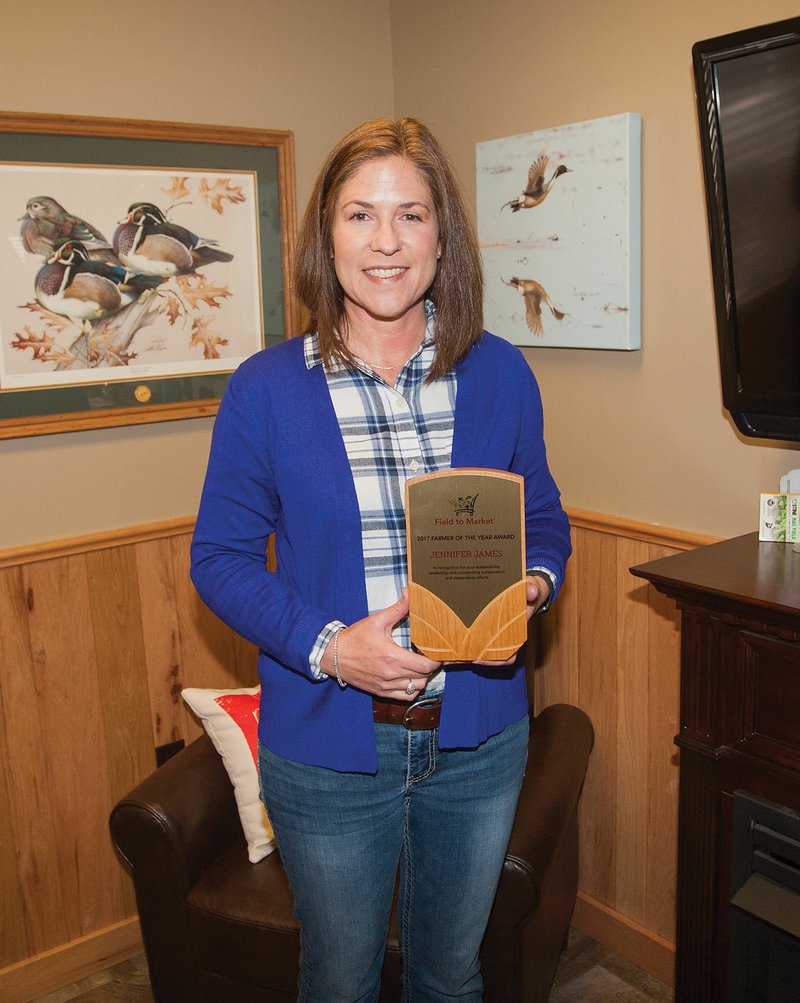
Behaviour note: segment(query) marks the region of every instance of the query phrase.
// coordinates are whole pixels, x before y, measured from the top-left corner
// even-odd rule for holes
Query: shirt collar
[[[317,333],[313,332],[304,338],[304,356],[307,369],[310,370],[323,363]],[[422,349],[432,346],[434,342],[434,334],[436,311],[435,304],[431,300],[425,299],[424,304],[426,319],[426,331],[419,350],[412,358],[416,358]],[[334,370],[342,368],[339,364],[334,362]]]

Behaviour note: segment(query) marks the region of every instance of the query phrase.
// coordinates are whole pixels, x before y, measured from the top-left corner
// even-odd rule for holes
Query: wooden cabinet
[[[729,1000],[728,982],[731,880],[731,836],[734,792],[741,791],[799,812],[800,808],[800,555],[784,544],[759,543],[755,533],[634,567],[632,573],[650,581],[659,591],[675,599],[681,612],[681,693],[680,730],[675,742],[680,747],[680,776],[677,914],[676,998],[679,1003]]]

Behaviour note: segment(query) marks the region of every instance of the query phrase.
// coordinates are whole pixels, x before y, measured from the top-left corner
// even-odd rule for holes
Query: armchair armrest
[[[532,717],[529,758],[505,861],[503,878],[509,886],[507,893],[517,923],[538,908],[540,903],[542,886],[569,830],[577,805],[594,739],[593,728],[587,715],[576,707],[557,703],[546,708],[537,717]]]
[[[110,828],[115,845],[130,868],[136,872],[145,867],[156,876],[156,870],[172,869],[185,890],[192,885],[203,869],[237,838],[241,838],[241,830],[232,786],[221,759],[207,735],[203,735],[168,761],[143,781],[115,806],[110,816]]]
[[[196,978],[196,965],[192,956],[185,899],[188,891],[203,870],[236,840],[243,840],[233,789],[221,759],[205,734],[150,775],[115,806],[108,821],[114,844],[134,874],[137,904],[151,973],[158,973],[158,982],[164,990],[159,999],[200,999]]]

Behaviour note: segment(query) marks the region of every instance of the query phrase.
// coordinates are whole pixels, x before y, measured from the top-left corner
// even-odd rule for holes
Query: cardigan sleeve
[[[191,549],[191,577],[196,589],[211,610],[236,631],[288,667],[314,679],[308,659],[317,637],[333,616],[307,603],[283,576],[269,571],[266,565],[267,540],[280,520],[280,502],[275,484],[270,437],[274,432],[268,388],[259,377],[258,367],[244,365],[232,377],[221,402],[214,429],[208,466]]]

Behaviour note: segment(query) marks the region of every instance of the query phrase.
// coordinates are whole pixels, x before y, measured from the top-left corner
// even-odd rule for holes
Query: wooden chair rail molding
[[[0,550],[0,569],[80,554],[157,539],[163,539],[193,532],[195,519],[189,516],[160,522],[116,529],[52,541],[45,541],[16,548]]]
[[[0,568],[23,564],[155,539],[165,538],[191,532],[194,526],[194,516],[186,516],[160,522],[116,529],[52,541],[45,541],[20,547],[0,550]],[[566,507],[572,528],[580,528],[641,541],[659,544],[682,550],[716,542],[720,538],[662,527],[658,524],[639,522]]]
[[[0,799],[6,808],[0,817],[0,1000],[24,1003],[141,950],[131,884],[107,837],[107,816],[113,803],[154,768],[156,749],[196,737],[201,729],[180,700],[180,688],[246,686],[255,683],[255,651],[207,611],[187,578],[193,518],[186,518],[0,551]],[[537,709],[562,700],[584,708],[593,720],[597,738],[582,801],[580,893],[574,923],[668,983],[672,978],[678,774],[673,739],[678,727],[679,635],[675,605],[628,572],[628,567],[709,542],[710,538],[583,511],[570,511],[575,551],[559,602],[538,624],[533,688]]]
[[[719,537],[679,530],[652,523],[647,523],[566,507],[566,511],[572,528],[580,528],[637,541],[665,546],[678,550],[687,550],[719,541]]]

